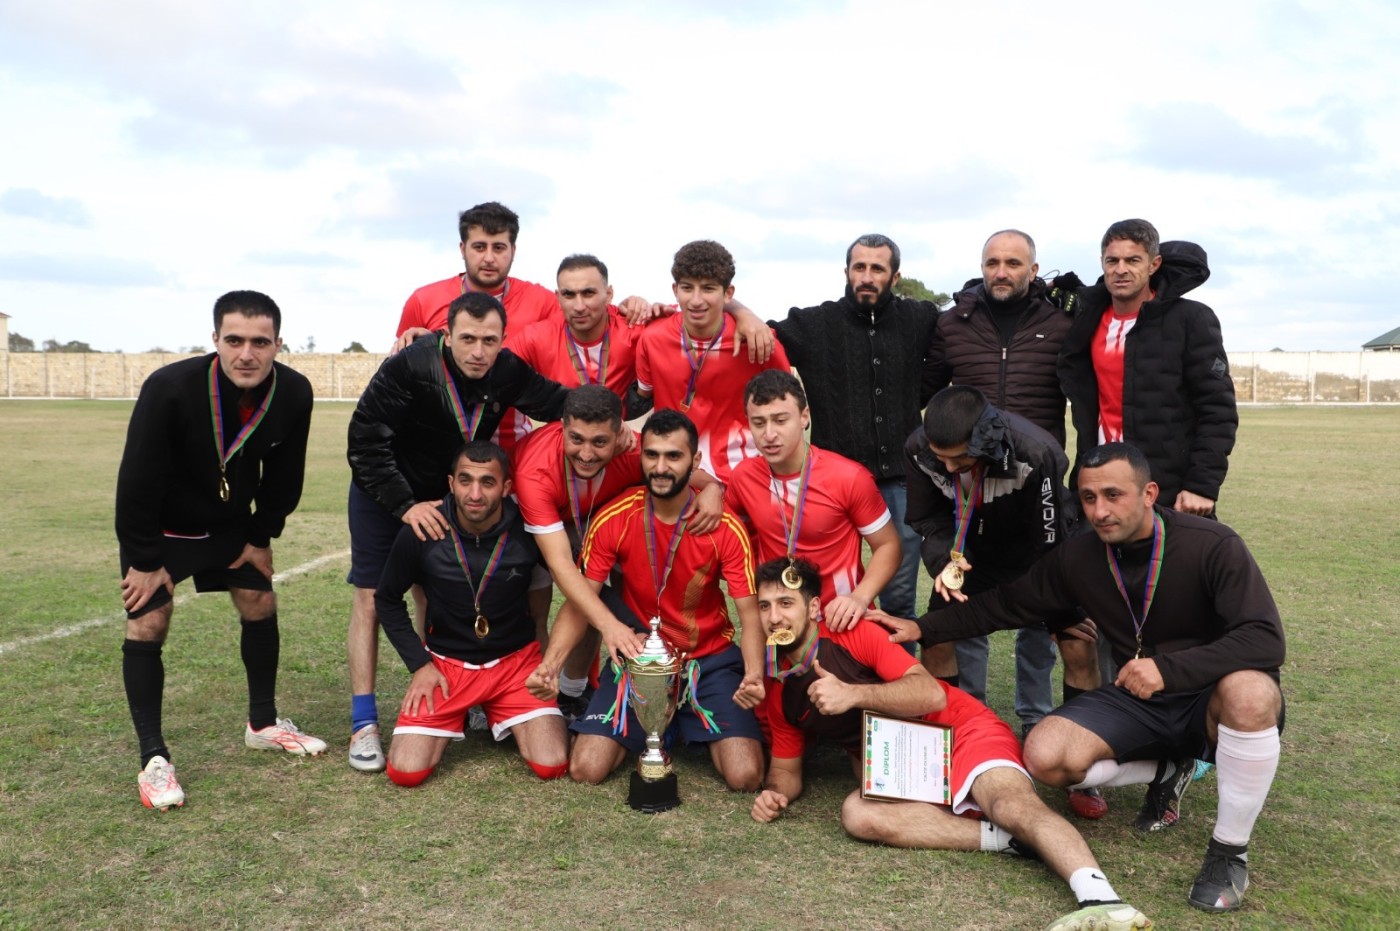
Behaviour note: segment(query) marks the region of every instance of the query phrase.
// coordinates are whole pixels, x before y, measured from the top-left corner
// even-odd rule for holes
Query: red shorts
[[[495,740],[504,740],[514,726],[540,716],[561,714],[556,702],[539,700],[526,689],[525,680],[541,663],[542,653],[537,641],[533,641],[521,649],[484,666],[468,667],[461,661],[433,654],[432,663],[448,680],[449,697],[444,701],[436,695],[432,714],[428,713],[425,703],[420,703],[418,714],[400,714],[393,734],[412,734],[463,739],[468,709],[477,705],[482,705]]]
[[[941,723],[951,723],[954,728],[952,759],[953,814],[978,813],[980,809],[971,796],[971,788],[976,778],[985,771],[1000,767],[1010,767],[1023,773],[1028,781],[1032,778],[1024,768],[1021,745],[1008,725],[982,704],[960,690],[948,688],[948,710],[938,716]]]

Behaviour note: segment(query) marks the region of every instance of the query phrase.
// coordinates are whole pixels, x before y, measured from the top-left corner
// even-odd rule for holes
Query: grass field
[[[305,497],[275,549],[279,571],[334,557],[279,586],[282,647],[280,710],[333,745],[327,757],[305,761],[243,749],[246,695],[233,614],[224,596],[201,596],[179,604],[166,650],[165,730],[190,800],[184,809],[162,815],[140,807],[134,782],[138,760],[120,679],[121,619],[111,509],[129,403],[0,401],[0,928],[273,927],[393,928],[1038,928],[1074,906],[1067,889],[1039,865],[998,856],[884,849],[849,841],[835,820],[841,798],[853,787],[848,766],[831,752],[811,763],[808,793],[775,825],[752,823],[749,796],[725,793],[704,759],[679,754],[683,807],[649,818],[627,810],[625,777],[594,787],[537,782],[512,751],[476,732],[449,750],[440,774],[411,792],[347,768],[348,711],[343,641],[350,592],[345,583],[344,438],[350,405],[317,405]],[[1289,634],[1284,757],[1251,849],[1251,889],[1240,913],[1206,917],[1185,904],[1217,807],[1213,774],[1187,793],[1181,823],[1161,836],[1137,837],[1130,824],[1141,789],[1107,790],[1113,810],[1103,822],[1079,824],[1118,889],[1164,928],[1400,928],[1400,725],[1387,697],[1400,669],[1400,483],[1392,459],[1400,444],[1400,413],[1392,408],[1245,409],[1220,513],[1250,544],[1274,590]],[[381,654],[381,715],[389,722],[408,677],[387,644]],[[1010,721],[1009,634],[994,638],[992,705]]]

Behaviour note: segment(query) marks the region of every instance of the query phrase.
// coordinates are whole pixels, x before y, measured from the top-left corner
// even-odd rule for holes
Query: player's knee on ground
[[[567,764],[570,777],[576,782],[587,784],[598,784],[605,780],[616,768],[619,761],[616,757],[616,751],[621,749],[607,738],[589,739],[591,735],[580,735],[575,741]]]
[[[420,770],[407,772],[397,769],[391,759],[386,768],[386,774],[393,783],[402,787],[409,788],[415,787],[423,783],[436,770],[435,766]]]
[[[570,771],[570,766],[567,762],[555,764],[538,763],[527,758],[526,762],[540,779],[547,781],[560,778]]]
[[[875,803],[869,802],[862,798],[858,789],[847,796],[843,803],[841,813],[841,825],[846,832],[855,839],[871,842],[881,842],[885,836]]]
[[[757,761],[747,761],[732,763],[726,767],[723,776],[729,790],[739,792],[755,792],[761,787],[763,775],[761,756]]]

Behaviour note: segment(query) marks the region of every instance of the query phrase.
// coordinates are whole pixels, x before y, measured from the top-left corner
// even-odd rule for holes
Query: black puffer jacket
[[[446,494],[449,459],[465,442],[447,387],[444,362],[450,372],[469,419],[478,404],[484,407],[474,438],[489,439],[495,432],[506,409],[514,407],[536,420],[558,420],[568,391],[535,372],[509,350],[503,348],[483,379],[469,379],[459,371],[447,347],[440,347],[437,334],[421,337],[407,348],[385,360],[362,395],[348,427],[348,458],[354,482],[394,516],[401,517],[415,502],[439,500]]]
[[[1162,264],[1150,282],[1156,297],[1144,304],[1124,346],[1124,439],[1144,452],[1161,492],[1160,501],[1170,508],[1182,488],[1217,501],[1239,425],[1235,397],[1218,319],[1209,306],[1181,297],[1209,279],[1205,250],[1191,242],[1161,243]],[[1097,381],[1092,360],[1092,341],[1103,314],[1110,311],[1112,301],[1101,277],[1095,285],[1080,292],[1080,306],[1060,355],[1061,385],[1072,406],[1072,420],[1078,435],[1075,470],[1069,485],[1074,486],[1079,457],[1097,444],[1099,411]]]
[[[1026,307],[1008,344],[989,310],[982,279],[972,279],[954,297],[954,305],[939,316],[923,367],[924,395],[928,397],[950,384],[976,386],[995,407],[1023,416],[1055,437],[1063,448],[1066,440],[1065,401],[1056,367],[1061,346],[1071,326],[1072,316],[1048,300],[1048,286],[1040,279],[1032,280]]]

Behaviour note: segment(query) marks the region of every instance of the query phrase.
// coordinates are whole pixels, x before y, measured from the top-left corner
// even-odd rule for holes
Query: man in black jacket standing
[[[1009,229],[993,233],[982,249],[982,278],[969,281],[954,297],[954,306],[940,315],[924,363],[924,389],[932,394],[952,384],[976,387],[996,409],[1019,415],[1049,433],[1062,449],[1065,444],[1065,401],[1057,371],[1058,356],[1072,317],[1049,299],[1049,287],[1039,278],[1034,241],[1021,230]],[[1016,712],[1026,731],[1053,708],[1051,677],[1056,655],[1047,631],[1028,627],[1017,633],[1015,649],[1016,677]],[[985,636],[956,643],[958,686],[984,702],[989,648]],[[1097,801],[1093,810],[1085,809],[1090,817],[1103,814]],[[1054,479],[1062,482],[1063,469]]]
[[[1165,829],[1179,820],[1181,795],[1190,783],[1195,758],[1217,765],[1219,804],[1212,838],[1188,901],[1209,912],[1238,908],[1248,884],[1247,845],[1278,766],[1284,705],[1278,682],[1286,651],[1282,623],[1265,579],[1241,538],[1220,522],[1157,507],[1158,491],[1143,453],[1127,443],[1111,443],[1091,449],[1082,456],[1077,498],[1095,534],[1077,536],[1040,559],[1021,579],[918,620],[917,625],[879,617],[902,640],[915,635],[930,643],[1038,623],[1081,607],[1094,622],[1076,626],[1087,637],[1094,628],[1108,643],[1120,668],[1116,681],[1074,698],[1048,716],[1026,740],[1025,761],[1033,776],[1049,785],[1079,787],[1149,784],[1135,827],[1146,833]]]
[[[906,492],[901,452],[905,437],[919,424],[920,413],[930,394],[921,385],[920,372],[938,314],[935,304],[898,297],[892,290],[899,279],[900,249],[891,239],[877,233],[860,236],[847,250],[845,296],[810,308],[792,308],[786,320],[769,322],[803,382],[811,414],[811,442],[862,464],[873,474],[900,537],[903,557],[899,570],[880,595],[880,604],[888,613],[914,612],[919,566],[919,538],[905,521]]]
[[[500,302],[490,295],[470,290],[453,301],[448,310],[448,333],[423,337],[384,362],[362,395],[348,428],[348,458],[353,477],[347,506],[353,559],[348,580],[355,588],[347,644],[352,694],[352,735],[349,758],[352,768],[374,772],[385,769],[374,692],[378,639],[374,597],[390,548],[401,527],[407,524],[421,540],[442,540],[451,529],[441,510],[452,455],[464,442],[491,437],[506,410],[513,407],[538,420],[558,420],[567,392],[562,386],[538,374],[502,345],[506,314]]]
[[[1145,453],[1163,506],[1197,515],[1212,515],[1225,477],[1238,425],[1235,395],[1218,319],[1209,306],[1182,297],[1210,277],[1204,250],[1190,242],[1159,243],[1158,230],[1143,219],[1117,221],[1107,229],[1101,244],[1102,278],[1079,294],[1081,306],[1065,340],[1060,361],[1060,380],[1072,407],[1079,457],[1099,443],[1124,441]]]
[[[172,617],[174,585],[193,576],[197,591],[228,591],[241,617],[241,650],[250,694],[245,744],[251,748],[315,755],[325,750],[325,743],[277,716],[275,696],[279,643],[271,545],[301,497],[312,404],[312,388],[304,376],[274,361],[280,346],[280,310],[270,297],[254,291],[233,291],[219,298],[213,308],[215,354],[168,364],[146,379],[132,414],[117,481],[116,524],[122,574],[121,590],[127,618],[122,675],[141,754],[142,771],[137,781],[144,806],[163,810],[184,805],[185,798],[162,735],[163,647]]]

